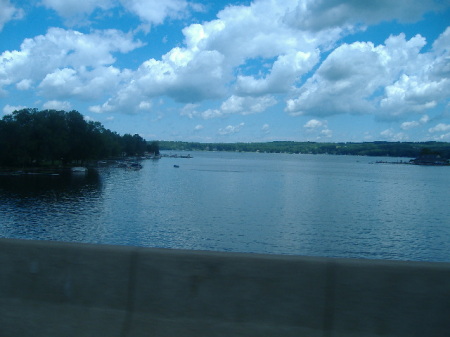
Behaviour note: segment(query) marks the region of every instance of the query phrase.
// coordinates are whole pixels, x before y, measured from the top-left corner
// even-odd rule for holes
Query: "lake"
[[[408,159],[320,155],[306,155],[212,152],[190,152],[192,159],[170,158],[142,161],[143,169],[136,171],[113,167],[100,167],[83,174],[8,176],[0,176],[0,237],[203,250],[400,260],[450,261],[450,167],[431,167],[396,164],[375,164],[376,160],[393,161]]]

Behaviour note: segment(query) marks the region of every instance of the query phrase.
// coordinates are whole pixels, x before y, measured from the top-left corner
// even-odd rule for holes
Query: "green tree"
[[[23,109],[4,116],[0,121],[0,166],[34,166],[59,163],[68,164],[81,164],[88,160],[100,159],[118,155],[125,152],[129,155],[142,155],[147,147],[147,142],[137,134],[133,135],[127,134],[122,137],[115,132],[105,129],[102,123],[85,120],[82,114],[74,110],[69,112],[52,110]]]
[[[146,148],[147,152],[152,153],[156,154],[154,155],[158,155],[160,154],[159,143],[157,141],[153,141],[149,143],[148,143]]]

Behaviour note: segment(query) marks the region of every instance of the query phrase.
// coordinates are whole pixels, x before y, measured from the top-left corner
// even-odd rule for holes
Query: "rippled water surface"
[[[439,261],[450,261],[450,167],[426,167],[407,165],[372,164],[377,158],[366,157],[207,152],[193,152],[191,159],[164,158],[158,161],[143,161],[143,170],[133,171],[110,167],[91,170],[87,175],[33,176],[0,176],[0,237],[23,238],[191,249],[344,257]]]

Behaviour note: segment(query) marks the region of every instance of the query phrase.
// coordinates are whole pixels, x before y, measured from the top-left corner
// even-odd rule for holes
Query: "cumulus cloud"
[[[20,50],[6,51],[0,55],[0,81],[0,88],[16,82],[17,89],[24,90],[28,89],[33,82],[39,83],[38,88],[43,96],[55,99],[74,97],[91,98],[101,96],[106,91],[111,91],[122,79],[126,78],[128,70],[121,71],[111,65],[116,62],[113,53],[126,53],[141,46],[141,42],[135,41],[131,35],[115,30],[94,31],[89,34],[84,34],[77,31],[58,28],[50,28],[46,35],[40,35],[32,39],[26,39],[22,44]]]
[[[20,106],[22,105],[17,106],[13,106],[6,104],[3,108],[3,113],[6,114],[11,114],[12,112],[21,110],[27,108],[26,106]]]
[[[400,127],[402,128],[400,129],[407,130],[420,126],[420,123],[417,121],[412,121],[408,122],[403,122]]]
[[[325,125],[326,125],[326,121],[324,122],[314,119],[312,119],[305,123],[304,127],[309,129],[313,129],[317,128],[322,127]]]
[[[202,111],[197,111],[198,105],[192,104],[187,104],[180,113],[191,118],[196,117],[200,117],[204,119],[208,119],[227,116],[225,115],[237,114],[246,115],[264,112],[267,109],[277,103],[276,99],[272,96],[252,97],[251,96],[243,97],[232,95],[222,103],[219,109],[209,109]]]
[[[167,18],[176,19],[186,17],[190,11],[199,11],[203,8],[200,4],[190,3],[185,0],[161,0],[157,1],[139,0],[46,0],[42,0],[42,4],[46,7],[55,10],[61,17],[65,18],[67,24],[71,26],[74,25],[84,24],[94,12],[98,10],[105,12],[114,8],[122,8],[140,18],[143,23],[151,25],[155,25],[162,24]]]
[[[193,6],[191,7],[186,0],[161,0],[157,1],[139,0],[120,0],[121,4],[129,11],[138,16],[142,21],[153,25],[162,24],[166,18],[177,19],[186,16],[190,10],[199,7]]]
[[[405,130],[409,130],[420,126],[429,122],[430,119],[428,115],[424,115],[417,121],[410,121],[404,122],[400,125],[401,129]]]
[[[228,135],[237,133],[244,127],[245,123],[241,123],[237,125],[229,125],[224,128],[219,129],[218,134],[221,135]]]
[[[308,0],[299,2],[294,0],[280,1],[261,0],[252,2],[249,6],[228,6],[219,12],[216,19],[208,22],[191,24],[183,29],[184,45],[175,47],[159,59],[152,58],[142,63],[138,69],[131,74],[129,81],[125,81],[116,95],[103,104],[109,109],[118,110],[116,101],[124,101],[127,94],[143,98],[151,98],[164,95],[182,103],[197,103],[208,100],[230,97],[265,97],[280,94],[295,93],[286,103],[286,111],[293,116],[304,114],[319,116],[350,113],[354,114],[373,113],[381,106],[381,115],[400,115],[410,110],[421,112],[428,110],[436,103],[443,99],[442,89],[445,85],[437,80],[429,84],[429,74],[422,74],[425,65],[437,57],[437,52],[419,53],[427,41],[420,35],[406,40],[404,35],[392,36],[383,45],[377,46],[369,42],[359,42],[343,45],[335,49],[320,66],[313,77],[304,84],[298,84],[301,77],[311,71],[319,64],[321,52],[326,50],[345,34],[344,29],[329,23],[319,31],[311,32],[308,27],[294,25],[288,20],[293,8],[297,8],[296,18],[305,23],[311,13],[326,13],[328,9],[343,6],[351,10],[338,21],[353,22],[362,12],[367,22],[380,21],[379,12],[393,10],[392,18],[399,15],[406,20],[420,17],[426,10],[435,9],[434,2],[414,7],[414,13],[404,14],[406,3],[380,2],[376,4],[360,4],[355,1],[320,1],[316,4]],[[218,109],[211,109],[189,115],[210,118],[226,115],[226,105]],[[256,60],[263,60],[268,68],[266,74],[256,73],[251,70],[251,63]],[[441,68],[443,68],[448,52],[444,42],[438,42],[435,49],[440,48]],[[424,81],[428,81],[428,90],[409,90],[421,87]],[[170,2],[174,7],[183,8],[181,2]],[[432,71],[440,73],[444,70],[436,65]],[[140,1],[130,1],[128,7],[131,3],[143,5]],[[401,90],[411,93],[402,97]],[[297,11],[302,6],[306,8],[306,12]],[[434,97],[429,97],[434,89]],[[385,93],[379,93],[386,87]]]
[[[311,70],[314,65],[319,61],[319,53],[317,49],[313,52],[306,52],[297,51],[290,54],[280,55],[274,63],[268,75],[262,78],[257,78],[254,76],[237,76],[236,90],[239,94],[256,95],[279,93],[285,93],[289,91],[296,80],[302,75]]]
[[[250,97],[242,97],[233,95],[221,105],[221,110],[223,114],[231,114],[238,113],[244,115],[258,113],[260,113],[264,111],[277,103],[276,99],[272,96]]]
[[[408,140],[408,136],[405,134],[401,132],[396,132],[391,128],[390,128],[380,132],[380,136],[384,139],[390,141],[404,141]]]
[[[64,110],[69,111],[73,108],[72,107],[71,103],[67,101],[63,101],[51,100],[52,101],[47,101],[47,102],[43,104],[43,109],[56,110]]]
[[[114,0],[82,0],[84,1],[76,0],[42,0],[42,4],[46,7],[54,10],[61,16],[67,18],[71,18],[76,17],[80,18],[91,14],[95,9],[99,8],[104,10],[109,8],[113,6]]]
[[[204,126],[200,124],[196,125],[194,129],[195,131],[199,131],[204,129]]]
[[[305,123],[303,127],[306,129],[309,134],[315,134],[317,137],[319,139],[323,137],[329,138],[332,137],[333,133],[328,127],[328,122],[327,120],[323,120],[321,121],[316,119],[312,119]]]
[[[429,130],[427,130],[431,133],[442,132],[450,131],[450,124],[440,123],[435,126],[436,127],[429,128]]]
[[[354,114],[376,113],[382,116],[398,116],[412,112],[421,113],[435,107],[439,102],[443,102],[447,99],[450,92],[450,83],[444,64],[450,56],[450,48],[443,41],[448,41],[450,33],[448,28],[436,41],[432,49],[424,54],[420,52],[427,42],[420,34],[406,41],[404,34],[389,37],[383,45],[376,46],[370,42],[357,42],[350,44],[345,44],[335,49],[325,60],[314,75],[300,88],[298,97],[289,99],[286,105],[286,111],[293,115],[307,115],[324,116],[349,113]]]
[[[194,103],[212,99],[224,98],[230,95],[241,96],[264,96],[279,93],[285,93],[292,89],[295,82],[299,77],[312,69],[319,61],[319,48],[335,40],[338,36],[328,32],[320,38],[314,38],[306,33],[301,35],[293,28],[285,25],[280,19],[296,1],[270,1],[262,0],[253,2],[250,6],[229,6],[217,13],[217,19],[199,24],[192,24],[182,29],[185,45],[175,47],[159,59],[152,58],[144,62],[133,74],[133,79],[128,85],[134,88],[123,88],[121,92],[137,92],[146,97],[165,95],[180,103]],[[263,78],[242,72],[246,65],[253,60],[262,58],[267,60],[269,74]],[[210,117],[218,111],[208,111]],[[236,71],[240,74],[234,79]]]
[[[32,80],[28,79],[24,79],[16,83],[16,88],[19,90],[27,90],[31,88],[32,84]]]
[[[6,23],[12,20],[17,20],[23,18],[25,12],[21,9],[16,7],[12,4],[11,4],[10,0],[0,0],[0,33]]]
[[[317,31],[333,27],[343,27],[358,24],[364,25],[377,23],[381,21],[389,21],[395,19],[405,22],[412,22],[418,20],[427,12],[431,10],[439,10],[443,5],[441,1],[433,0],[407,0],[385,1],[333,0],[306,0],[299,1],[294,10],[288,12],[285,16],[285,20],[290,24],[301,29]]]

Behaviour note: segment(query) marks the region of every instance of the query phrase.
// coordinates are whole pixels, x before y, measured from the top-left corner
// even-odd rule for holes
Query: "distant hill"
[[[254,143],[204,143],[190,142],[168,141],[159,141],[160,150],[176,150],[199,151],[228,151],[280,153],[326,154],[341,155],[382,156],[414,158],[425,152],[438,154],[444,158],[450,159],[450,143],[430,141],[428,142],[388,142],[380,141],[355,143],[351,142],[331,143],[307,142],[281,141]]]

